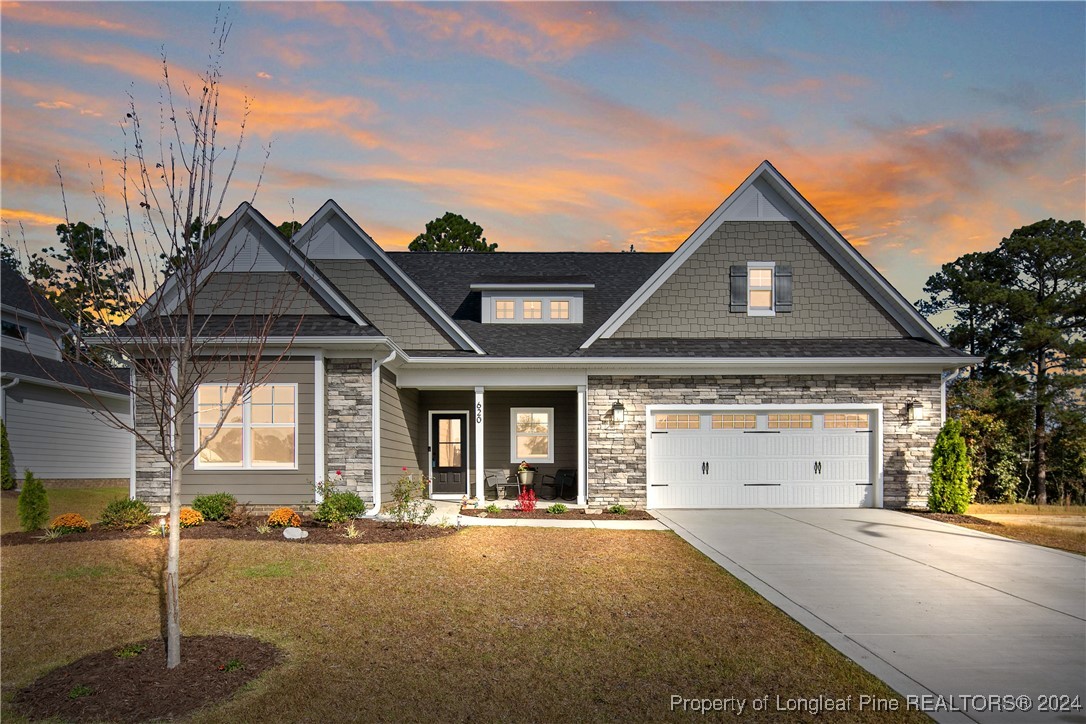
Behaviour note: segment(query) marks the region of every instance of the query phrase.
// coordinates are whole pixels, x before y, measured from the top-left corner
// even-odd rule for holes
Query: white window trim
[[[293,434],[294,460],[288,465],[252,465],[251,430],[255,428],[285,428],[285,424],[251,423],[251,393],[238,403],[242,410],[242,421],[240,425],[242,432],[242,464],[219,464],[202,462],[198,455],[193,461],[193,470],[244,471],[261,471],[298,470],[298,430],[299,426],[298,391],[298,383],[276,382],[269,382],[255,387],[269,386],[288,387],[292,389],[294,413]],[[237,386],[234,382],[209,382],[200,385],[193,399],[193,425],[194,429],[193,440],[194,451],[200,444],[199,395],[201,388],[228,385]],[[236,423],[229,426],[235,427]]]
[[[510,463],[517,463],[521,462],[550,464],[554,462],[554,407],[518,407],[510,409]],[[516,420],[518,413],[546,413],[548,417],[548,456],[531,456],[517,457],[517,439]]]
[[[583,324],[583,292],[555,293],[546,291],[535,293],[517,291],[509,292],[493,292],[485,289],[482,293],[482,310],[481,321],[485,324],[544,324],[548,325],[565,324]],[[524,304],[529,301],[541,303],[541,317],[527,319],[524,314]],[[498,301],[513,302],[514,306],[513,318],[499,318],[497,314]],[[567,302],[568,314],[567,318],[556,318],[551,316],[551,302]]]
[[[776,292],[775,287],[776,283],[775,276],[775,262],[759,261],[747,261],[747,312],[748,316],[775,316],[775,302]],[[770,270],[770,284],[769,288],[771,305],[769,309],[755,309],[751,301],[751,294],[754,289],[750,279],[750,271],[754,269],[766,269]],[[758,291],[764,291],[766,287],[758,287]]]

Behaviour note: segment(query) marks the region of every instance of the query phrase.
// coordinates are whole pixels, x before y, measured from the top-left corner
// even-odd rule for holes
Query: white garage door
[[[810,507],[865,507],[874,505],[874,449],[876,433],[871,410],[748,410],[726,411],[679,408],[649,411],[648,502],[649,508]]]

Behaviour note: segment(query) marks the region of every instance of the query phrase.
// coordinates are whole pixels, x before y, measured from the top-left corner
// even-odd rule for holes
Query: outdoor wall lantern
[[[914,400],[909,400],[906,404],[906,417],[909,424],[924,420],[924,405],[922,401]]]
[[[615,424],[620,424],[624,423],[625,409],[621,402],[616,402],[612,408],[612,419]]]

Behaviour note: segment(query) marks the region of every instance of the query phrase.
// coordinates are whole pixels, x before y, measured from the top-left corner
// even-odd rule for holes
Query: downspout
[[[6,390],[18,385],[22,380],[16,376],[12,381],[4,385],[0,386],[0,420],[4,420],[6,424]]]
[[[950,371],[941,373],[941,426],[945,425],[947,417],[946,412],[946,404],[947,386],[961,375],[962,369],[960,368]]]
[[[375,517],[380,513],[381,505],[381,490],[380,415],[381,376],[380,371],[385,364],[395,359],[397,352],[393,349],[387,357],[379,361],[374,358],[371,370],[371,418],[372,431],[371,435],[372,445],[371,457],[372,461],[373,499],[373,508],[366,514]]]

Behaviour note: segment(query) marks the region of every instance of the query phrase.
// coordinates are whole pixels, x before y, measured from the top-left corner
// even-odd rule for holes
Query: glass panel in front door
[[[461,468],[462,456],[462,432],[461,427],[463,420],[459,418],[447,418],[439,420],[438,441],[438,462],[437,467],[444,468]]]

